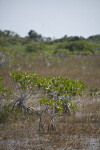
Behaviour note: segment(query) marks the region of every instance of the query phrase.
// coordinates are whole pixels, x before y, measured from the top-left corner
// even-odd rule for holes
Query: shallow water
[[[34,138],[27,139],[29,138],[25,139],[27,138],[17,139],[2,139],[0,136],[0,150],[6,149],[9,150],[14,150],[18,149],[16,150],[28,149],[26,150],[30,149],[28,150],[34,149],[55,150],[55,149],[58,150],[68,150],[66,149],[71,150],[100,150],[100,137],[95,138],[93,137],[85,137],[84,136],[83,141],[85,138],[86,142],[84,146],[85,147],[81,149],[77,148],[79,149],[73,149],[70,147],[62,146],[56,147],[56,145],[53,145],[49,142],[48,135],[45,137],[47,138],[45,138],[38,134],[34,134],[33,137]]]
[[[98,138],[90,138],[89,141],[89,145],[87,149],[88,150],[100,150],[100,139]]]

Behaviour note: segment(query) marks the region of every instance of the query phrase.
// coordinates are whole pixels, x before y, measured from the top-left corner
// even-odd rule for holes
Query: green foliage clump
[[[7,105],[4,105],[0,111],[0,121],[3,122],[9,120],[7,119],[16,118],[16,116],[20,116],[21,114],[21,109],[17,109],[19,108],[16,106],[13,107],[13,110],[12,108],[13,104],[12,106],[11,104],[9,108]],[[13,116],[14,117],[12,117],[12,116]]]
[[[23,89],[24,88],[28,88],[30,86],[35,87],[37,83],[37,74],[30,74],[26,72],[27,73],[19,73],[15,74],[17,73],[12,72],[12,75],[16,82],[20,83]]]
[[[94,52],[91,44],[90,44],[85,41],[84,41],[80,40],[82,41],[78,41],[68,42],[70,43],[66,42],[62,43],[58,45],[58,48],[67,49],[69,49],[69,51],[74,52],[78,53],[76,52],[80,53],[84,52],[82,53],[87,52],[91,52],[91,54],[94,54]]]
[[[26,72],[24,73],[17,72],[19,73],[12,72],[12,76],[17,84],[19,88],[17,92],[19,91],[20,93],[20,97],[16,100],[12,102],[7,106],[2,107],[2,110],[0,110],[0,120],[3,121],[14,117],[15,119],[24,109],[24,112],[30,112],[31,110],[30,108],[25,106],[24,103],[25,100],[29,99],[32,94],[35,94],[39,92],[40,91],[44,93],[44,97],[43,97],[40,99],[39,100],[40,104],[44,106],[42,110],[41,109],[40,118],[39,129],[43,129],[44,125],[44,113],[49,112],[49,116],[51,117],[50,121],[48,125],[48,131],[50,128],[50,130],[54,128],[54,123],[55,117],[56,115],[60,115],[64,113],[70,113],[70,110],[76,111],[76,106],[74,106],[71,102],[72,97],[78,96],[82,96],[83,93],[86,88],[87,87],[83,81],[74,80],[68,79],[70,78],[58,77],[50,77],[52,76],[44,77],[39,77],[36,73],[34,74],[30,74]],[[34,111],[36,114],[38,113],[34,110]],[[18,95],[16,96],[19,96],[19,94],[17,93]]]
[[[23,86],[21,87],[24,88],[30,89],[30,87],[32,88],[36,88],[36,87],[40,89],[41,87],[42,89],[46,95],[46,97],[41,99],[40,102],[41,104],[45,104],[46,106],[47,102],[52,109],[53,105],[59,110],[60,114],[64,109],[66,103],[67,106],[69,102],[71,105],[71,107],[70,108],[75,110],[75,105],[74,107],[71,103],[71,97],[78,95],[82,96],[83,92],[87,86],[85,85],[83,81],[73,80],[67,79],[69,78],[57,77],[38,77],[38,75],[37,74],[19,73],[15,74],[14,71],[12,74],[14,79]],[[61,101],[60,99],[61,97]]]

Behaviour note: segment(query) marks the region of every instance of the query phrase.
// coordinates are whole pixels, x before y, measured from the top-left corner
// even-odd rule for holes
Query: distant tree
[[[67,36],[67,35],[65,35],[64,37],[66,40]]]
[[[19,35],[12,31],[8,30],[3,30],[5,31],[0,30],[0,36],[1,36],[7,39],[12,38],[16,38],[16,39],[20,37]]]
[[[0,30],[0,37],[3,36],[3,32],[4,31]]]
[[[4,31],[4,36],[9,37],[13,37],[17,35],[19,35],[14,32],[9,30],[4,30],[3,33]]]
[[[87,40],[96,42],[100,42],[100,35],[96,35],[92,36],[91,35],[88,39],[87,37]]]
[[[59,39],[59,43],[60,42],[66,41],[68,37],[67,36],[66,34],[65,36]]]
[[[51,42],[52,41],[51,37],[46,37],[45,40],[47,43]]]
[[[34,39],[35,40],[38,36],[37,32],[33,31],[35,30],[30,30],[28,34],[30,39]]]
[[[43,40],[42,35],[37,33],[36,31],[32,30],[30,30],[28,34],[29,35],[29,39],[31,39],[35,41],[42,41]]]
[[[39,34],[37,38],[37,41],[43,41],[43,38],[41,34]]]
[[[82,36],[80,36],[80,40],[87,40]]]
[[[80,40],[80,37],[76,36],[72,36],[68,38],[68,41],[71,42]]]

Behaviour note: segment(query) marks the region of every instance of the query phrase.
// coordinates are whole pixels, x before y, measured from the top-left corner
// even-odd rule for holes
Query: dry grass
[[[7,66],[3,67],[0,68],[0,71],[3,76],[5,83],[6,81],[10,82],[9,79],[9,73],[11,73],[13,71],[20,71],[25,72],[36,73],[40,76],[61,76],[71,78],[69,79],[81,80],[88,84],[89,85],[94,85],[94,87],[99,88],[100,88],[100,57],[98,56],[81,56],[83,57],[77,56],[72,56],[74,57],[70,57],[63,60],[50,60],[50,61],[45,59],[45,58],[38,57],[33,59],[29,57],[30,58],[19,57],[14,59],[14,64],[10,67]],[[12,85],[9,83],[8,83],[8,85]],[[49,62],[49,67],[48,65]]]
[[[83,97],[79,97],[73,98],[72,102],[78,107],[76,113],[72,112],[70,116],[65,115],[56,117],[56,130],[51,132],[45,131],[38,131],[39,117],[33,113],[32,115],[26,116],[24,115],[18,118],[10,120],[4,124],[0,124],[0,150],[8,150],[12,149],[17,150],[17,149],[38,150],[78,150],[83,148],[87,150],[92,149],[95,144],[94,149],[100,150],[100,94],[93,96],[88,95],[89,89]],[[9,75],[9,72],[19,70],[33,73],[37,73],[40,76],[61,76],[66,77],[77,80],[81,80],[85,82],[90,88],[96,88],[100,89],[100,57],[96,56],[91,56],[85,57],[71,57],[64,60],[56,61],[58,60],[50,61],[49,66],[44,58],[36,58],[34,59],[30,58],[30,60],[25,58],[16,58],[18,63],[16,63],[12,66],[10,68],[5,66],[4,68],[0,68],[0,71],[3,77],[4,83],[4,87],[13,91],[14,87],[13,81]]]

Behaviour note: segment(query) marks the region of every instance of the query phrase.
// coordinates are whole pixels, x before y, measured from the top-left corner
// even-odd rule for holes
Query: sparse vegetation
[[[92,146],[100,148],[100,105],[100,59],[99,52],[100,48],[99,39],[99,35],[91,37],[87,39],[80,37],[69,37],[65,36],[64,38],[54,40],[50,39],[45,39],[38,34],[34,41],[35,36],[31,37],[22,38],[14,33],[6,31],[1,31],[0,34],[0,103],[0,150],[10,149],[42,149],[46,150],[53,149],[92,149]],[[72,45],[72,51],[70,48]],[[30,51],[29,48],[33,48]],[[88,88],[85,88],[87,84]]]

